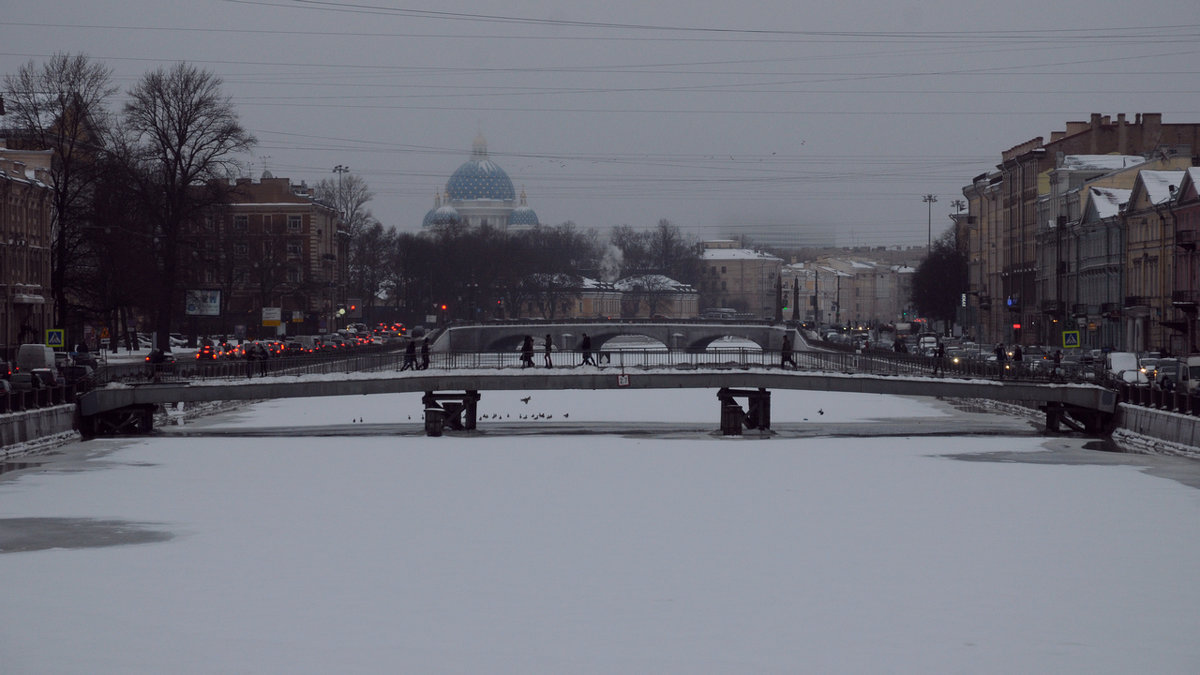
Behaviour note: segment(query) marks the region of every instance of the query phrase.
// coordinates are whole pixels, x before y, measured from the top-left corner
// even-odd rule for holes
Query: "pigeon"
[[[527,396],[521,399],[520,399],[524,404],[528,404],[531,399],[531,396]]]
[[[824,413],[823,409],[819,409],[817,414],[824,415]]]

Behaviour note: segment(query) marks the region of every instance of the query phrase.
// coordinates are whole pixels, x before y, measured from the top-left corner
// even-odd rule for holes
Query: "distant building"
[[[427,212],[422,222],[423,228],[428,229],[462,224],[474,228],[488,226],[510,231],[531,229],[539,224],[536,212],[528,206],[524,190],[520,193],[519,202],[511,180],[505,170],[489,157],[486,141],[481,133],[474,141],[470,158],[456,169],[447,181],[442,191],[435,194],[434,207]]]
[[[280,332],[306,335],[335,329],[334,312],[345,302],[345,242],[338,214],[332,206],[316,200],[311,189],[265,173],[261,180],[238,179],[232,203],[193,226],[189,237],[202,264],[190,266],[186,290],[220,291],[220,317],[188,316],[182,326],[196,325],[201,333],[235,333],[241,325],[248,337],[273,336]]]
[[[54,307],[51,292],[51,253],[53,214],[53,196],[49,174],[52,151],[20,151],[7,149],[0,140],[0,290],[0,336],[3,359],[12,360],[18,345],[25,343],[43,343],[46,329],[53,328]]]
[[[659,318],[678,319],[695,318],[700,314],[699,301],[700,295],[694,287],[662,275],[651,274],[631,276],[617,281],[613,286],[622,293],[620,316],[628,318]]]
[[[782,258],[763,252],[742,248],[733,240],[712,240],[703,242],[704,249],[701,255],[703,272],[699,290],[708,303],[715,307],[725,307],[766,319],[774,318],[776,311],[777,285],[783,262]]]

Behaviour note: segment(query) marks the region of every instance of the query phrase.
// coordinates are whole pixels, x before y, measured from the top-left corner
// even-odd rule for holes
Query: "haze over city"
[[[1195,13],[1193,2],[1170,0],[1103,14],[1083,2],[928,5],[920,3],[845,2],[829,8],[774,1],[746,5],[613,2],[576,8],[530,0],[405,5],[353,2],[206,0],[184,3],[94,0],[47,3],[7,0],[4,4],[0,73],[60,52],[83,53],[111,68],[120,91],[110,103],[119,112],[127,89],[146,71],[181,60],[218,73],[246,128],[260,140],[243,171],[316,183],[339,165],[364,178],[376,195],[369,207],[384,225],[414,231],[478,134],[546,225],[572,221],[585,228],[650,227],[663,217],[704,239],[738,235],[790,245],[922,245],[946,229],[963,185],[995,165],[1004,149],[1096,114],[1160,112],[1167,123],[1196,121],[1199,74],[1192,63],[1199,26],[1178,21]]]

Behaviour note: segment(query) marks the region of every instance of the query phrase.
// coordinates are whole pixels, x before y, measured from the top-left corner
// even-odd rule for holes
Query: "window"
[[[248,244],[244,242],[238,242],[234,244],[234,252],[235,256],[240,257],[248,257]]]
[[[235,231],[244,232],[248,229],[248,215],[235,215],[233,219],[233,228]]]
[[[287,278],[289,282],[293,283],[297,283],[301,281],[300,270],[296,268],[292,267],[287,269]]]
[[[268,214],[264,214],[262,217],[262,228],[263,232],[267,232],[272,222],[272,217]]]
[[[245,285],[247,278],[247,272],[246,268],[236,268],[233,272],[233,280],[235,284],[240,285]]]
[[[727,266],[721,266],[721,273],[724,274],[725,274],[727,270],[726,267]]]
[[[287,244],[287,255],[291,258],[300,257],[302,254],[302,249],[299,242],[289,241]]]
[[[289,215],[287,218],[287,225],[289,232],[300,232],[302,228],[302,216],[298,215]]]

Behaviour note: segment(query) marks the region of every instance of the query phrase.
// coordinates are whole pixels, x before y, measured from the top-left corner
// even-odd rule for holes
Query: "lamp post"
[[[932,246],[931,227],[931,223],[932,203],[936,203],[938,201],[936,195],[932,194],[927,194],[922,197],[922,201],[928,204],[927,225],[928,233],[927,248],[927,252],[931,250]]]

